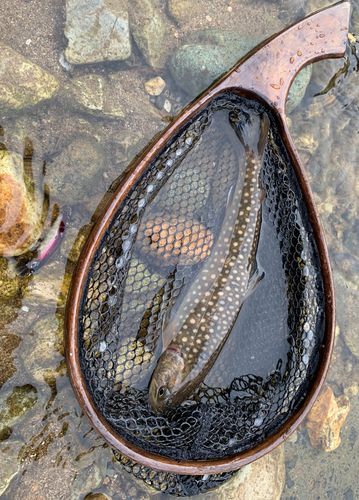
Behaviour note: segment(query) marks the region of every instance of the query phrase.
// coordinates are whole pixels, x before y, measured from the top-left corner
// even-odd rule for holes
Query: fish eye
[[[158,391],[158,397],[161,399],[163,399],[168,396],[169,392],[168,387],[164,385],[165,386],[161,386]]]

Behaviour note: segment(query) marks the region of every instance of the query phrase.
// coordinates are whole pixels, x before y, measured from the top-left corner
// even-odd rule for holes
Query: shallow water
[[[129,63],[101,63],[66,69],[58,62],[66,46],[63,30],[66,2],[50,0],[45,5],[35,0],[5,1],[0,26],[1,40],[55,75],[63,89],[75,77],[100,74],[108,83],[113,75],[120,75],[126,118],[121,121],[99,118],[74,109],[63,94],[21,115],[3,118],[0,110],[1,140],[7,149],[23,155],[25,174],[33,177],[41,197],[45,189],[48,194],[49,214],[45,224],[49,227],[53,211],[58,206],[71,205],[72,212],[61,251],[31,279],[16,283],[16,292],[2,302],[0,330],[3,360],[0,372],[0,410],[12,406],[12,412],[2,413],[0,419],[5,428],[0,428],[1,470],[0,483],[10,484],[1,496],[6,500],[67,499],[81,500],[90,492],[104,492],[114,499],[147,498],[153,494],[112,462],[112,452],[87,422],[70,387],[64,362],[62,337],[64,310],[69,284],[80,248],[99,213],[98,206],[108,191],[140,150],[165,126],[168,115],[144,106],[145,99],[149,100],[143,89],[144,82],[160,73],[149,69],[136,47]],[[351,44],[344,59],[313,64],[313,74],[304,99],[288,117],[291,132],[308,174],[325,231],[336,281],[338,323],[337,338],[332,365],[327,381],[336,396],[348,395],[351,408],[341,431],[341,442],[337,450],[325,453],[311,446],[305,425],[297,431],[297,441],[286,442],[286,483],[281,500],[350,499],[359,498],[359,490],[356,479],[358,467],[358,358],[356,321],[359,280],[358,166],[359,96],[358,60],[355,54],[356,43]],[[204,28],[237,29],[246,34],[255,32],[265,38],[307,13],[328,4],[319,0],[288,2],[246,2],[211,0],[205,12],[179,26],[171,20],[170,43],[181,45],[188,33]],[[83,163],[75,172],[67,169],[67,159],[60,156],[74,140],[77,151],[90,151],[97,160],[92,167],[92,182],[86,177]],[[178,111],[191,100],[176,84],[166,69],[160,72],[167,83],[166,97],[172,104],[172,111]],[[354,1],[350,32],[359,36],[359,9]],[[205,498],[221,498],[219,491],[204,494]],[[16,395],[18,403],[15,409],[10,394]]]

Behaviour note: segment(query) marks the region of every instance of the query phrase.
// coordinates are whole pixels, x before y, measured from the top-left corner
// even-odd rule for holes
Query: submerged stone
[[[72,64],[84,64],[127,59],[131,54],[131,45],[128,18],[127,3],[125,0],[110,1],[102,0],[89,0],[85,2],[77,0],[66,0],[66,16],[65,35],[68,40],[68,46],[65,52],[66,59]]]
[[[129,11],[131,32],[138,47],[142,53],[148,64],[154,68],[163,68],[167,61],[171,43],[166,19],[159,9],[155,7],[155,2],[152,0],[132,0],[129,3]]]
[[[45,342],[49,342],[53,344],[56,350],[62,355],[64,355],[64,320],[63,316],[59,315],[55,316],[51,314],[39,320],[34,326],[31,333],[37,345],[39,345]]]
[[[7,439],[11,435],[11,427],[17,424],[20,418],[32,408],[34,407],[37,402],[38,397],[36,388],[29,384],[22,386],[15,386],[11,394],[4,398],[3,396],[0,402],[1,411],[0,416],[0,441]],[[6,432],[8,429],[10,432]]]
[[[217,79],[226,73],[253,48],[264,40],[264,36],[244,36],[232,31],[220,30],[203,30],[191,34],[187,39],[185,44],[177,50],[170,60],[170,72],[180,87],[192,96],[197,96],[213,83]],[[299,103],[303,97],[311,76],[311,65],[302,70],[292,84],[287,101],[287,112],[290,113]]]
[[[208,4],[207,4],[202,0],[168,0],[168,7],[170,15],[179,23],[188,21],[195,16],[200,15],[205,13],[208,8]]]
[[[71,490],[69,496],[69,500],[78,500],[79,498],[83,498],[83,495],[90,492],[100,486],[106,475],[107,459],[106,453],[105,456],[103,456],[94,463],[89,467],[85,469],[82,473],[77,476],[71,487]]]
[[[345,341],[347,346],[357,359],[359,359],[358,326],[359,316],[358,306],[359,296],[359,284],[353,286],[353,284],[342,277],[340,273],[336,271],[334,274],[334,280],[336,292],[337,312],[337,319]]]
[[[39,272],[33,276],[26,290],[26,301],[23,303],[29,306],[40,303],[44,306],[58,306],[59,308],[65,305],[67,298],[68,291],[70,286],[72,275],[72,271],[70,268],[69,272],[63,275],[63,266],[59,266],[58,263],[54,262],[42,267]]]
[[[54,198],[65,204],[74,205],[82,201],[91,193],[98,191],[98,185],[105,168],[105,161],[104,154],[101,147],[96,141],[85,138],[80,138],[74,140],[62,153],[47,164],[46,168],[45,187],[45,191]]]
[[[0,150],[0,255],[15,256],[20,255],[28,251],[32,245],[40,236],[43,225],[42,215],[43,205],[43,198],[41,194],[28,179],[24,174],[24,162],[23,157],[19,154],[4,150]]]
[[[76,263],[80,255],[83,246],[86,241],[91,229],[92,225],[85,225],[79,230],[75,228],[70,228],[65,236],[65,239],[61,248],[61,254],[72,262]]]
[[[148,94],[152,96],[159,96],[163,91],[166,85],[165,81],[160,77],[159,76],[150,80],[145,83],[145,89]]]
[[[284,446],[282,445],[263,457],[239,470],[237,474],[229,481],[219,488],[205,494],[208,500],[280,500],[285,483],[285,459]],[[201,496],[195,498],[200,500]]]
[[[14,264],[10,261],[5,258],[0,258],[0,297],[1,311],[4,308],[3,303],[15,297],[18,293],[20,289],[20,278],[16,275],[15,268]],[[7,323],[1,323],[1,327],[2,326]]]
[[[13,114],[13,112],[19,112],[24,110],[54,96],[59,88],[59,84],[53,75],[49,73],[8,46],[0,43],[0,50],[1,54],[0,65],[0,108],[2,117]]]
[[[109,88],[104,78],[98,75],[85,75],[85,76],[75,79],[65,87],[64,95],[66,100],[75,108],[82,112],[85,112],[99,117],[117,119],[124,119],[125,113],[120,103],[120,100],[112,98],[112,89]]]
[[[21,441],[8,441],[10,442],[0,443],[0,496],[4,493],[10,483],[11,479],[17,475],[20,469],[20,464],[21,460],[22,450],[24,443]]]
[[[309,437],[312,445],[319,450],[327,452],[336,449],[339,445],[341,441],[340,436],[340,430],[348,414],[350,407],[349,399],[344,395],[338,398],[335,397],[331,388],[327,386],[322,389],[318,398],[310,412],[307,419],[306,425]]]

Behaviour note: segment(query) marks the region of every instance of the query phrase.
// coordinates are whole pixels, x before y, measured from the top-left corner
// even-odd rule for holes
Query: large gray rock
[[[49,99],[58,92],[59,84],[55,77],[8,46],[0,43],[0,51],[1,55],[0,62],[0,118],[11,115],[15,112],[20,112],[25,110],[30,107],[35,105],[44,100]]]
[[[165,66],[171,46],[172,39],[169,35],[169,31],[166,19],[159,9],[155,5],[155,0],[131,0],[129,3],[130,25],[132,34],[137,45],[142,53],[148,64],[154,68],[162,68]]]
[[[252,36],[244,36],[232,31],[220,30],[202,30],[194,33],[186,39],[186,44],[179,48],[170,60],[170,70],[178,85],[191,96],[196,96],[202,92],[221,76],[227,72],[254,47],[263,41],[263,36],[258,35]],[[287,112],[290,113],[299,103],[303,97],[311,76],[311,65],[302,70],[292,84],[287,101]]]
[[[65,35],[68,40],[68,46],[65,52],[66,59],[72,64],[78,64],[93,63],[105,61],[122,60],[128,58],[131,54],[131,47],[127,7],[127,0],[88,0],[85,2],[81,0],[66,0],[66,16]]]

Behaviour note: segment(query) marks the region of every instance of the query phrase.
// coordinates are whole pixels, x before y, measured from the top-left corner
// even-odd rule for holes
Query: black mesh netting
[[[228,131],[228,122],[234,128],[251,114],[264,112],[263,106],[253,101],[229,94],[217,98],[185,125],[149,165],[118,210],[95,255],[87,280],[78,323],[78,339],[82,371],[95,405],[111,426],[127,440],[145,450],[178,460],[207,460],[231,455],[254,446],[279,428],[305,397],[310,380],[317,368],[324,331],[324,295],[318,253],[301,194],[284,145],[276,130],[275,121],[267,110],[271,124],[262,167],[262,185],[266,194],[263,204],[261,229],[257,257],[266,275],[255,291],[245,302],[221,354],[204,380],[187,401],[161,415],[154,414],[148,407],[148,384],[161,352],[163,319],[175,318],[183,297],[211,252],[216,251],[230,190],[237,180],[240,154]],[[125,468],[158,489],[182,495],[206,490],[228,479],[232,473],[190,479],[149,470],[119,456]]]

